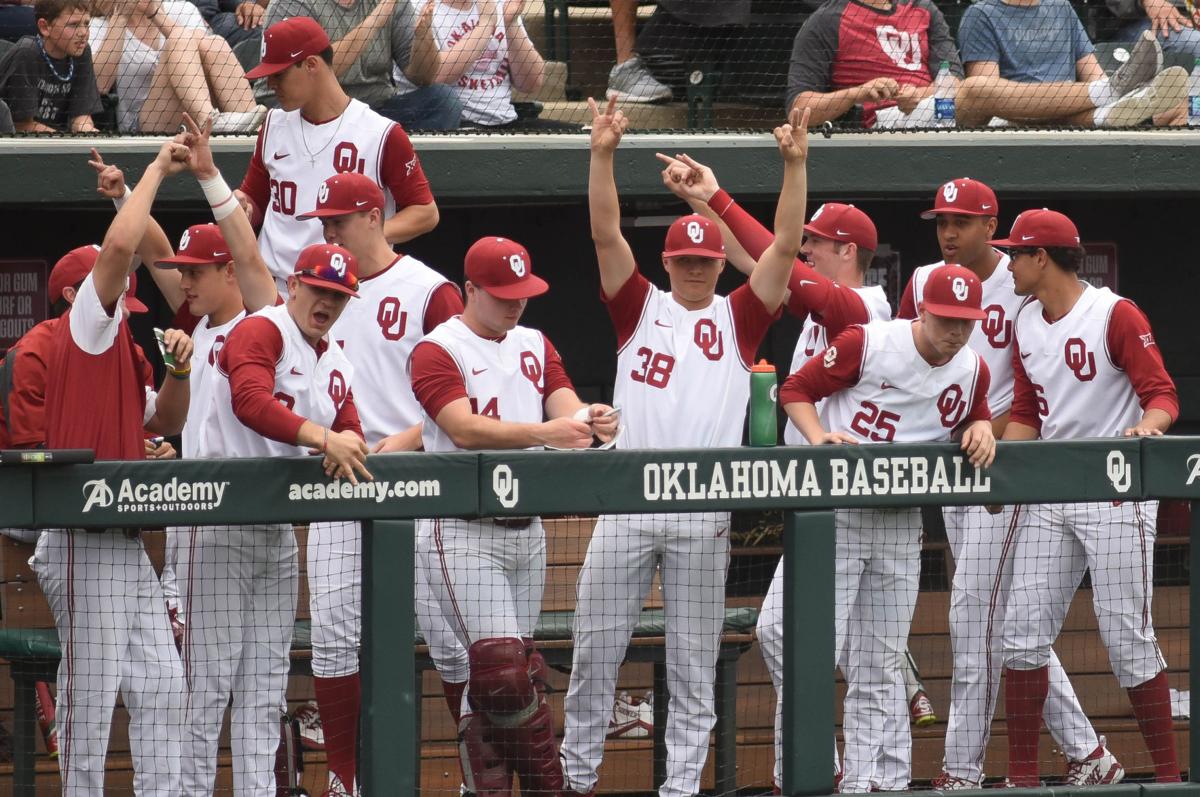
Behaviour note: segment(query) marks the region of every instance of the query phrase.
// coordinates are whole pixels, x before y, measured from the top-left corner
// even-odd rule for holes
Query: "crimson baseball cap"
[[[694,256],[724,259],[726,255],[722,234],[718,226],[708,218],[697,214],[693,214],[677,218],[671,225],[666,236],[663,257]]]
[[[532,261],[525,247],[514,241],[501,237],[484,237],[475,242],[465,254],[465,276],[467,280],[496,298],[507,300],[531,298],[548,292],[548,282],[532,274]]]
[[[982,320],[987,316],[982,309],[982,284],[976,275],[967,268],[956,265],[943,265],[933,270],[925,284],[921,309],[940,317],[974,320]]]
[[[157,268],[170,269],[185,265],[224,265],[232,260],[230,251],[218,226],[213,223],[192,225],[181,235],[177,255],[154,262]]]
[[[294,270],[300,282],[316,287],[327,289],[353,297],[357,297],[358,277],[357,258],[345,248],[331,244],[315,244],[304,248],[299,254]]]
[[[49,300],[52,304],[62,298],[64,289],[80,284],[92,270],[98,258],[100,247],[96,245],[87,245],[71,250],[58,260],[51,272],[48,284]],[[136,297],[137,280],[135,273],[130,273],[128,277],[125,301],[126,308],[132,313],[148,313],[148,307]]]
[[[261,47],[261,62],[245,74],[246,79],[255,79],[278,73],[309,56],[318,55],[330,46],[330,40],[325,30],[311,16],[288,17],[273,24],[264,31]]]
[[[921,213],[921,219],[934,219],[939,214],[950,214],[972,216],[993,217],[998,215],[998,202],[992,189],[982,182],[968,178],[958,178],[942,185],[935,196],[934,208]]]
[[[383,210],[385,200],[382,190],[373,179],[357,172],[338,173],[325,180],[317,190],[317,205],[315,209],[295,218],[302,220],[324,217],[337,216],[366,211],[376,208]]]
[[[1018,215],[1007,238],[989,241],[991,245],[1005,247],[1075,247],[1080,245],[1079,233],[1073,222],[1062,213],[1043,208],[1028,210]]]
[[[865,213],[851,204],[835,203],[822,204],[813,214],[803,229],[805,233],[834,241],[855,243],[859,248],[874,251],[878,248],[878,235],[874,224]]]

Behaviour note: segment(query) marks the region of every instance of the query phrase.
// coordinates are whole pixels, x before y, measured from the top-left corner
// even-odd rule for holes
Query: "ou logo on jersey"
[[[543,373],[542,365],[538,357],[532,352],[526,350],[521,353],[520,358],[520,366],[522,374],[532,383],[539,394],[543,394],[545,388],[542,381]]]
[[[509,256],[509,265],[514,274],[519,278],[523,278],[527,272],[527,265],[524,258],[521,254],[517,253]]]
[[[406,330],[407,320],[407,313],[401,310],[401,306],[398,298],[389,296],[382,299],[378,305],[377,314],[377,322],[385,339],[391,341],[397,341],[403,338]]]
[[[959,384],[952,384],[943,391],[938,398],[936,404],[942,425],[947,428],[952,429],[958,425],[964,416],[967,406],[963,396],[963,390]]]
[[[981,329],[992,347],[998,349],[1006,348],[1011,342],[1013,324],[1011,320],[1006,320],[1006,315],[1003,306],[998,304],[993,304],[985,308],[985,317],[981,323]]]
[[[1066,341],[1064,348],[1064,354],[1066,365],[1074,374],[1077,379],[1082,382],[1092,381],[1096,376],[1096,365],[1095,354],[1087,349],[1086,343],[1080,338],[1071,338]]]
[[[883,25],[876,28],[877,39],[884,53],[899,67],[906,70],[915,72],[922,69],[922,52],[919,34],[898,30],[892,25]]]
[[[719,361],[723,356],[723,334],[711,319],[701,319],[695,323],[694,332],[694,343],[710,361]]]
[[[330,374],[328,389],[328,393],[336,408],[340,408],[344,402],[348,394],[348,387],[345,378],[339,370],[333,370]]]
[[[339,173],[358,172],[365,173],[365,160],[358,157],[358,151],[356,145],[351,142],[340,142],[333,151],[333,167]]]
[[[947,202],[952,204],[956,201],[958,194],[958,188],[955,183],[952,181],[944,185],[942,191],[943,196]]]
[[[209,351],[207,359],[210,366],[215,366],[221,349],[225,343],[226,337],[223,333],[215,337],[213,344]]]
[[[700,244],[704,242],[704,226],[697,221],[689,221],[686,226],[686,234],[691,241],[696,244]]]
[[[964,302],[968,297],[969,291],[969,287],[964,278],[960,277],[954,277],[952,282],[951,289],[957,301]]]

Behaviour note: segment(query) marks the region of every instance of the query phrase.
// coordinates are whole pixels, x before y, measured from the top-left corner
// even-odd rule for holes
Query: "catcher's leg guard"
[[[484,713],[471,713],[464,716],[459,726],[459,743],[460,761],[466,790],[478,797],[512,797],[512,780],[503,755],[493,741],[494,729]]]
[[[533,704],[536,693],[529,675],[524,643],[518,638],[494,638],[475,641],[468,650],[470,671],[468,693],[471,705],[480,711],[493,715],[511,714],[524,711]]]
[[[548,675],[549,671],[548,666],[543,656],[536,648],[533,638],[523,638],[527,661],[527,669],[530,679],[540,697],[545,698],[549,691]]]
[[[539,697],[536,710],[515,726],[497,726],[497,736],[501,739],[506,758],[519,774],[522,795],[538,795],[542,797],[558,797],[564,787],[561,765],[549,707],[545,700]]]

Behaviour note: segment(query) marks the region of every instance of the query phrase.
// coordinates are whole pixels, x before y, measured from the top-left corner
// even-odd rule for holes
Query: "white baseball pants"
[[[264,526],[198,527],[180,541],[177,575],[185,619],[183,657],[188,690],[183,772],[183,794],[196,797],[211,795],[214,788],[219,736],[225,711],[232,698],[231,720],[234,790],[236,797],[275,797],[274,761],[280,738],[280,718],[285,705],[298,590],[298,550],[292,525]]]
[[[180,738],[183,725],[184,680],[182,667],[176,652],[161,587],[139,539],[118,530],[99,532],[55,529],[42,532],[30,563],[53,612],[62,652],[57,681],[58,692],[56,714],[59,735],[62,794],[66,797],[101,797],[104,793],[105,759],[118,690],[130,715],[129,737],[134,763],[134,792],[141,797],[149,795],[175,796],[180,793]]]
[[[1112,669],[1123,689],[1139,686],[1167,667],[1156,640],[1151,615],[1153,588],[1153,559],[1158,501],[1147,502],[1044,504],[1028,507],[1016,548],[1013,577],[1004,632],[1005,665],[1018,669],[1033,669],[1049,666],[1052,642],[1057,638],[1085,570],[1090,571],[1094,606],[1100,633],[1108,651]]]
[[[666,623],[666,666],[670,701],[666,731],[667,777],[659,792],[662,797],[690,797],[699,791],[701,773],[708,754],[709,736],[715,723],[714,696],[715,667],[724,617],[726,576],[729,559],[729,513],[697,513],[666,515],[603,515],[597,522],[579,578],[571,680],[565,703],[565,737],[560,751],[567,785],[577,791],[586,792],[595,785],[615,695],[618,672],[656,570],[660,565]]]

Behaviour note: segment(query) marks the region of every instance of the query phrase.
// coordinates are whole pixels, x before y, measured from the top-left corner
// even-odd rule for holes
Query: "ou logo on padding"
[[[318,190],[318,201],[321,203],[328,201],[329,193],[329,187],[327,183],[322,183]]]
[[[524,277],[527,271],[527,265],[521,254],[513,254],[509,256],[509,266],[516,276],[520,278]]]
[[[690,240],[694,243],[699,244],[704,242],[704,230],[702,225],[696,221],[689,221],[686,227],[686,232]]]
[[[1113,450],[1108,453],[1106,463],[1106,474],[1114,489],[1121,494],[1128,491],[1132,485],[1132,467],[1126,460],[1122,452],[1118,450]]]
[[[346,261],[342,254],[335,252],[330,256],[330,266],[335,270],[339,277],[344,277],[346,269]]]
[[[952,282],[952,291],[956,299],[961,302],[967,299],[969,292],[969,287],[964,278],[960,277],[955,277]]]
[[[180,251],[186,250],[190,242],[190,231],[185,230],[182,235],[180,239],[179,248]]]
[[[958,195],[958,188],[955,183],[952,181],[944,185],[942,193],[946,201],[953,204],[956,200]]]
[[[510,466],[506,464],[496,465],[493,471],[492,484],[493,492],[501,506],[507,509],[515,508],[519,500],[519,481],[514,475]]]

